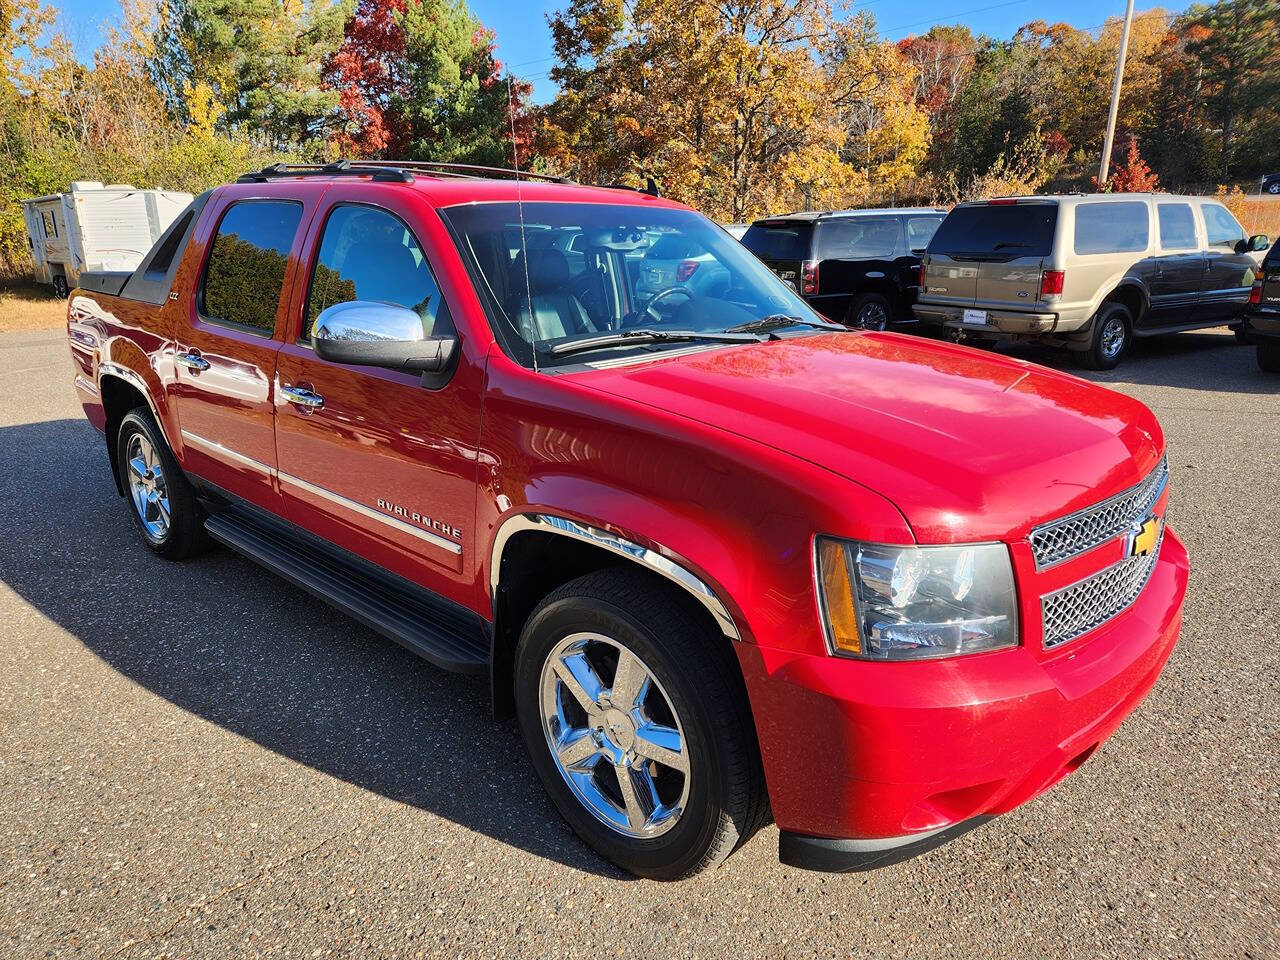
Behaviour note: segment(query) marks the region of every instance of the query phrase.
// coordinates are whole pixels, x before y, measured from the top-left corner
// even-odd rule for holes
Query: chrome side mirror
[[[317,356],[328,361],[346,364],[374,366],[436,374],[446,369],[453,358],[457,345],[456,335],[428,336],[424,334],[422,318],[413,310],[386,303],[358,300],[335,304],[321,312],[314,324],[312,342]]]

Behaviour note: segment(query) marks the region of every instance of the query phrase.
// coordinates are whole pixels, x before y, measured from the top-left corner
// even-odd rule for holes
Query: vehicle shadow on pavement
[[[378,794],[422,809],[503,842],[578,869],[618,879],[629,879],[584,846],[563,822],[534,777],[514,723],[495,724],[490,713],[487,678],[451,675],[439,670],[248,561],[224,549],[178,565],[155,557],[142,545],[110,477],[101,437],[83,420],[65,419],[0,428],[0,496],[8,508],[0,514],[0,579],[45,616],[57,623],[118,672],[177,706],[293,760]]]
[[[1089,371],[1076,366],[1065,350],[1034,343],[1002,346],[999,352],[1074,374],[1101,384],[1125,383],[1249,394],[1280,394],[1280,377],[1262,372],[1257,366],[1254,346],[1240,344],[1225,328],[1221,330],[1163,335],[1135,340],[1117,368],[1109,371]]]

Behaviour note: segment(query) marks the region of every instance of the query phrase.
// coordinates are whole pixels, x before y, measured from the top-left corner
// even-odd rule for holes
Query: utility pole
[[[1104,188],[1108,178],[1110,158],[1113,146],[1120,95],[1134,9],[1134,0],[1127,0],[1127,5],[1112,91],[1108,118],[1098,180],[1099,189]]]

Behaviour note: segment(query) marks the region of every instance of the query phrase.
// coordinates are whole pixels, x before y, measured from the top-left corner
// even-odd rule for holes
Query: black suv
[[[869,329],[884,329],[891,324],[915,322],[911,309],[916,297],[921,256],[947,212],[937,208],[901,208],[789,214],[755,221],[740,241],[782,279],[792,285],[815,309],[833,321]]]
[[[1256,343],[1258,367],[1265,372],[1280,373],[1280,243],[1272,246],[1256,275],[1250,294],[1245,314],[1245,338]]]
[[[1273,173],[1264,176],[1261,182],[1261,191],[1275,195],[1280,195],[1280,173]]]

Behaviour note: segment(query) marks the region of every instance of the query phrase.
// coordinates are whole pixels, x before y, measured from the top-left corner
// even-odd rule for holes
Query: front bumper
[[[1179,632],[1188,574],[1186,551],[1172,530],[1167,532],[1152,576],[1134,604],[1107,623],[1047,654],[1025,648],[947,660],[884,664],[738,645],[755,717],[774,815],[783,836],[781,854],[787,862],[822,869],[862,869],[921,853],[980,820],[1004,813],[1041,794],[1083,763],[1148,693],[1170,655]]]

